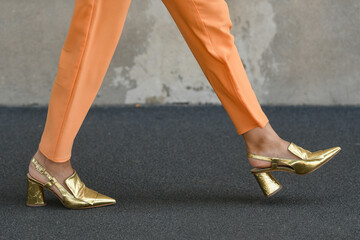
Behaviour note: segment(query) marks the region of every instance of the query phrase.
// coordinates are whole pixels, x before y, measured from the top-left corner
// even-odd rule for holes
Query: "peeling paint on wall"
[[[341,1],[337,0],[324,0],[312,1],[310,7],[308,1],[270,0],[226,0],[233,25],[231,31],[251,84],[261,104],[274,104],[297,105],[305,104],[328,105],[360,105],[360,29],[357,25],[360,21],[360,0]],[[180,102],[199,103],[220,103],[217,97],[161,0],[132,1],[121,38],[101,88],[94,101],[95,105],[134,103],[176,103]],[[48,105],[51,89],[56,75],[61,48],[65,40],[73,9],[73,1],[18,0],[16,1],[3,1],[0,10],[0,23],[4,34],[0,38],[0,105]]]
[[[145,13],[146,18],[156,19],[153,23],[152,30],[147,39],[148,44],[145,52],[135,57],[134,62],[134,66],[130,69],[122,67],[115,68],[116,76],[112,79],[115,86],[120,84],[127,89],[125,103],[159,103],[180,102],[203,103],[220,103],[211,86],[205,77],[177,28],[173,20],[160,1],[152,0],[149,7]],[[276,25],[273,20],[274,12],[270,3],[266,1],[250,1],[242,0],[239,4],[237,0],[228,2],[231,17],[233,24],[232,32],[235,38],[235,43],[238,48],[245,66],[250,80],[255,89],[263,87],[266,78],[261,70],[261,62],[263,53],[267,50],[276,32]],[[165,48],[163,42],[169,43]],[[158,9],[162,9],[160,15]],[[245,6],[247,10],[243,10]]]
[[[261,102],[261,96],[268,94],[268,92],[265,87],[265,82],[269,80],[262,69],[263,54],[269,50],[270,45],[273,40],[277,30],[276,24],[274,21],[274,16],[275,14],[272,6],[268,1],[260,0],[251,1],[243,0],[233,0],[228,3],[233,24],[232,31],[235,37],[235,43],[238,49],[241,58],[243,62],[249,79],[255,92],[258,93],[258,98]],[[276,64],[274,64],[272,70],[277,71]]]
[[[152,25],[152,29],[147,40],[148,44],[145,52],[134,57],[134,66],[130,69],[122,67],[116,67],[114,70],[116,74],[112,81],[115,86],[120,84],[127,89],[125,103],[160,103],[181,102],[204,103],[220,103],[212,88],[205,77],[191,52],[185,42],[170,15],[161,1],[155,0],[151,0],[148,8],[145,13],[145,17],[149,19],[156,19]],[[166,41],[166,46],[163,45]]]

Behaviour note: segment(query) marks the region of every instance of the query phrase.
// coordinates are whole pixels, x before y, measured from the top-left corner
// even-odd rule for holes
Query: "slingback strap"
[[[276,169],[278,166],[278,162],[282,160],[287,160],[285,159],[278,158],[272,157],[268,157],[255,154],[249,153],[247,154],[248,158],[253,158],[255,159],[262,160],[266,161],[271,162],[271,168],[269,169]]]
[[[272,162],[272,158],[270,157],[263,156],[255,154],[249,153],[247,155],[248,158],[252,158],[260,160],[268,161]]]
[[[46,176],[49,180],[49,182],[48,182],[43,186],[50,187],[54,185],[56,185],[56,183],[58,183],[56,179],[48,173],[44,167],[33,157],[31,160],[35,167],[37,171],[38,171],[42,174]]]

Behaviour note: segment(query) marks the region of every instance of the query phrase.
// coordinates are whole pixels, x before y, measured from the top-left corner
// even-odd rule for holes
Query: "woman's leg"
[[[264,127],[268,121],[260,106],[249,82],[234,42],[234,38],[230,31],[232,25],[229,14],[227,5],[224,0],[162,0],[178,27],[185,40],[219,99],[228,113],[236,128],[238,133],[242,134],[256,127]]]
[[[238,133],[243,135],[246,142],[248,152],[276,156],[298,158],[287,151],[288,142],[281,139],[271,127],[266,116],[260,106],[248,79],[237,49],[234,43],[234,38],[230,31],[232,24],[229,14],[227,3],[223,0],[162,0],[168,10],[173,18],[181,33],[208,80],[231,119]],[[252,166],[268,166],[269,163],[257,160],[249,159]]]
[[[59,180],[63,180],[70,175],[73,171],[70,164],[71,153],[73,142],[92,103],[100,87],[109,65],[121,34],[131,0],[106,0],[102,1],[94,0],[76,0],[73,14],[67,37],[62,49],[59,61],[58,72],[52,88],[48,109],[46,122],[39,146],[39,148],[35,155],[39,162],[47,168],[49,172]],[[29,171],[32,176],[37,174],[30,163]]]

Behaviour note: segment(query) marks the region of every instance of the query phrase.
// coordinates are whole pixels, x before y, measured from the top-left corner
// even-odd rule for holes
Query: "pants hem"
[[[56,158],[52,157],[46,153],[47,152],[43,150],[41,146],[40,144],[38,149],[45,157],[54,162],[65,162],[70,160],[71,156],[71,154],[64,158]]]
[[[263,121],[263,122],[252,125],[250,125],[244,128],[238,129],[237,130],[238,135],[241,135],[257,127],[264,128],[267,124],[269,121],[270,120],[267,120]]]

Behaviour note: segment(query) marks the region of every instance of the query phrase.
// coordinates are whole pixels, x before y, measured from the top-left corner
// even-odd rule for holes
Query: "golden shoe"
[[[29,206],[42,206],[46,205],[44,198],[43,189],[44,187],[54,193],[59,199],[64,206],[71,209],[80,209],[97,207],[111,205],[116,203],[116,200],[107,196],[101,194],[91,189],[86,187],[84,183],[79,178],[75,170],[73,174],[65,180],[65,185],[69,188],[71,192],[70,192],[65,188],[53,177],[46,171],[44,167],[40,165],[34,157],[31,160],[37,170],[38,171],[49,179],[49,182],[43,183],[31,177],[29,173],[27,175],[28,188],[27,189],[27,199],[26,204]],[[58,196],[51,188],[54,184],[60,192],[62,196]]]
[[[259,160],[267,161],[271,162],[271,167],[267,168],[256,168],[250,169],[259,184],[262,190],[266,197],[270,197],[280,190],[282,187],[270,173],[272,171],[283,171],[292,173],[302,175],[310,173],[314,171],[327,162],[337,154],[341,149],[340,147],[336,147],[318,151],[314,152],[311,152],[298,146],[293,143],[290,143],[288,150],[295,155],[301,159],[290,159],[280,158],[261,156],[256,154],[248,153],[248,158],[251,158]]]

